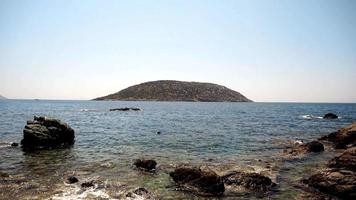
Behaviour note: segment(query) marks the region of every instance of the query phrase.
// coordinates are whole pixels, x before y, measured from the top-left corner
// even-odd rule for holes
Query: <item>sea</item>
[[[338,152],[327,148],[325,152],[290,159],[286,157],[285,150],[297,141],[309,142],[348,125],[356,121],[356,104],[336,103],[239,103],[217,102],[155,102],[133,101],[75,101],[53,100],[0,100],[0,173],[8,178],[0,181],[0,199],[125,199],[128,192],[143,186],[158,199],[304,199],[308,194],[299,181],[324,166],[326,162]],[[271,178],[278,186],[268,193],[253,192],[241,187],[233,187],[227,186],[224,195],[220,197],[208,197],[178,190],[168,174],[178,166],[194,166],[212,170],[221,175],[236,170],[261,173]],[[24,152],[21,147],[12,147],[11,143],[21,141],[26,121],[32,120],[34,116],[46,116],[59,119],[69,124],[75,131],[75,144],[69,148]],[[158,163],[156,173],[141,172],[132,165],[135,159],[155,159]],[[141,111],[109,111],[110,108],[134,107],[141,108]],[[336,113],[340,118],[333,120],[326,120],[321,117],[328,112]],[[80,179],[78,184],[66,184],[66,178],[73,175]],[[81,188],[79,183],[95,180],[95,187]]]

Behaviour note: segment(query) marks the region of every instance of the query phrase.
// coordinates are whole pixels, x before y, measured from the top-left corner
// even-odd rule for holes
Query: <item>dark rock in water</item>
[[[44,117],[37,117],[35,116],[33,121],[28,121],[23,131],[23,139],[21,143],[24,149],[52,148],[58,147],[69,146],[74,144],[74,130],[67,124],[56,119]]]
[[[334,195],[341,198],[346,199],[356,199],[356,173],[352,171],[345,170],[331,169],[325,169],[311,176],[307,179],[302,180],[302,182],[324,193]]]
[[[184,168],[178,168],[169,174],[172,178],[174,182],[175,182],[184,188],[189,191],[204,195],[210,195],[219,196],[223,194],[225,190],[224,184],[221,177],[216,174],[215,172],[211,171],[202,171],[201,169],[195,168],[188,168],[182,167]]]
[[[131,108],[126,107],[124,108],[119,108],[109,109],[109,111],[140,111],[143,109],[131,107]]]
[[[86,188],[90,187],[94,187],[94,181],[93,180],[91,181],[85,182],[81,184],[81,187]]]
[[[323,118],[326,119],[337,119],[338,117],[336,114],[332,113],[329,113],[325,114]]]
[[[67,183],[70,184],[71,184],[75,183],[79,181],[75,176],[69,176],[67,179]]]
[[[289,154],[293,155],[297,155],[309,153],[313,152],[315,153],[324,151],[324,145],[321,143],[317,141],[313,141],[305,144],[300,144],[302,145],[297,144],[297,146],[293,147]]]
[[[154,171],[156,168],[157,162],[154,160],[137,159],[134,163],[134,164],[137,168],[146,170],[147,171]]]
[[[234,172],[233,172],[231,173],[223,176],[223,181],[228,185],[236,184],[234,185],[240,185],[249,189],[257,190],[262,191],[266,191],[270,189],[276,185],[270,178],[257,173]]]
[[[159,135],[162,133],[159,131],[156,133]]]
[[[333,168],[337,168],[341,169],[350,170],[356,172],[356,147],[354,147],[344,151],[341,155],[336,157],[329,161],[328,166],[328,167]]]
[[[320,152],[324,151],[324,145],[321,143],[317,141],[313,141],[304,145],[307,147],[307,148],[309,152]]]
[[[344,128],[340,129],[336,132],[331,133],[328,135],[322,137],[318,140],[325,140],[329,141],[333,143],[335,148],[339,149],[343,149],[347,148],[348,145],[355,145],[356,143],[356,123],[351,124],[351,125]]]
[[[137,189],[133,191],[128,193],[129,194],[126,194],[127,199],[139,199],[150,200],[154,200],[155,198],[151,193],[144,188],[137,188]]]
[[[11,145],[12,147],[16,147],[20,145],[19,144],[14,142],[15,143],[11,143]]]

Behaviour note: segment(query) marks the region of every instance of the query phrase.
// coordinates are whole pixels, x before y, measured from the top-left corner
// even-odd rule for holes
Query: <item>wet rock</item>
[[[0,171],[0,178],[8,177],[10,176],[6,173]]]
[[[69,184],[77,183],[79,180],[74,176],[70,176],[68,177],[66,182]]]
[[[328,162],[328,167],[333,168],[335,168],[349,170],[356,172],[356,147],[352,147],[352,148],[345,150],[341,155],[334,158]]]
[[[266,191],[270,189],[276,185],[270,178],[257,173],[236,172],[233,172],[223,176],[223,178],[224,182],[228,185],[232,185],[232,184],[236,185],[240,185],[246,188],[256,190],[262,191]]]
[[[352,171],[335,169],[325,169],[313,175],[306,179],[302,180],[302,182],[313,188],[317,189],[321,192],[328,194],[334,195],[341,198],[346,199],[356,199],[356,173]]]
[[[210,195],[219,196],[223,194],[225,190],[224,184],[222,178],[212,171],[202,171],[201,169],[197,168],[193,168],[181,167],[183,168],[178,168],[171,172],[170,175],[175,183],[176,183],[188,191],[195,192],[199,194],[206,195]]]
[[[90,181],[84,182],[81,184],[82,189],[83,188],[94,187],[95,185],[93,180]]]
[[[136,199],[151,200],[155,200],[156,198],[148,191],[144,188],[137,188],[137,189],[133,191],[128,193],[127,195],[126,193],[127,200]]]
[[[15,142],[11,143],[12,148],[13,147],[15,147],[19,146],[19,144]]]
[[[328,135],[322,137],[318,140],[325,140],[329,141],[333,143],[335,148],[340,149],[345,149],[349,145],[353,146],[356,145],[356,123],[351,124],[351,125],[344,128],[338,130],[338,131],[331,133]]]
[[[315,153],[324,151],[324,145],[321,143],[317,141],[313,141],[308,143],[299,145],[300,144],[298,144],[289,151],[289,154],[293,155],[297,155],[309,153],[313,152]]]
[[[326,119],[337,119],[338,117],[336,114],[332,113],[329,113],[325,114],[323,118]]]
[[[132,107],[128,108],[130,107],[125,107],[123,108],[117,108],[109,109],[109,111],[140,111],[143,109]]]
[[[137,159],[134,163],[134,164],[137,168],[142,169],[146,171],[155,171],[157,163],[155,160],[149,160],[141,159]]]
[[[57,119],[50,118],[44,117],[37,117],[35,116],[33,121],[28,121],[23,131],[23,138],[21,142],[24,149],[52,148],[58,147],[69,146],[73,144],[75,136],[74,135],[74,130],[67,124]]]

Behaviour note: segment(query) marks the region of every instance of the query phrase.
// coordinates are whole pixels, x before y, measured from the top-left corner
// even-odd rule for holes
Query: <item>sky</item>
[[[252,100],[260,102],[356,102],[356,0],[248,0],[244,1],[234,0],[150,0],[131,1],[109,0],[96,1],[86,0],[49,0],[45,1],[33,0],[0,0],[0,94],[9,98],[24,99],[72,99],[85,100],[113,93],[132,85],[148,81],[161,80],[173,80],[211,82],[226,86],[241,93]]]

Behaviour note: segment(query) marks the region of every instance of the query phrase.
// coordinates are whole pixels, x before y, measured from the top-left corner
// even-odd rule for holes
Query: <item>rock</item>
[[[6,173],[0,171],[0,178],[8,177],[10,176]]]
[[[313,141],[304,145],[306,146],[308,152],[320,152],[324,151],[324,145],[321,143],[317,141]]]
[[[171,172],[170,175],[175,183],[179,184],[181,186],[186,190],[200,194],[205,195],[210,195],[219,196],[223,194],[225,190],[224,184],[221,177],[216,174],[215,172],[211,171],[202,171],[201,169],[195,168],[189,168],[181,167],[183,168],[178,168]]]
[[[90,187],[94,187],[95,185],[94,186],[94,182],[92,179],[91,181],[83,182],[81,185],[81,187],[86,188]]]
[[[154,171],[156,168],[157,162],[154,160],[137,159],[134,163],[135,166],[140,169],[144,169],[146,171]]]
[[[75,176],[69,176],[67,179],[67,183],[70,184],[71,184],[75,183],[79,181]]]
[[[313,141],[308,143],[299,145],[298,143],[295,147],[293,147],[288,153],[292,155],[297,155],[309,153],[313,152],[315,153],[324,151],[324,145],[321,143],[317,141]]]
[[[328,135],[322,137],[318,140],[325,140],[329,141],[333,143],[335,148],[339,149],[343,149],[347,148],[348,145],[355,145],[356,141],[356,123],[351,124],[351,125],[344,128],[338,130],[338,131],[331,133]]]
[[[302,180],[302,182],[314,188],[319,190],[321,192],[333,195],[345,199],[356,199],[356,173],[352,171],[345,170],[331,169],[325,169],[311,176],[307,179]]]
[[[356,147],[354,147],[344,151],[341,155],[334,158],[328,162],[328,167],[332,168],[336,168],[341,169],[350,170],[354,172],[356,172]]]
[[[323,118],[326,119],[337,119],[338,117],[336,114],[332,113],[329,113],[325,114]]]
[[[240,185],[246,188],[256,190],[262,191],[266,191],[270,189],[276,185],[270,178],[257,173],[236,172],[233,172],[223,176],[223,181],[228,185],[236,184],[234,185]]]
[[[24,149],[52,148],[58,147],[69,146],[73,144],[75,136],[74,135],[74,130],[67,124],[59,120],[45,117],[37,117],[35,116],[33,121],[28,121],[23,131],[23,139],[21,143]]]
[[[143,109],[138,108],[130,107],[132,108],[125,107],[123,108],[119,108],[109,109],[109,111],[140,111]]]
[[[127,195],[126,193],[127,200],[136,199],[151,200],[155,200],[156,198],[148,191],[144,188],[137,188],[137,189],[133,191],[128,193]]]
[[[13,147],[15,147],[19,146],[19,144],[15,142],[11,143],[12,148]]]

